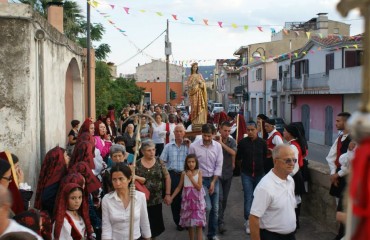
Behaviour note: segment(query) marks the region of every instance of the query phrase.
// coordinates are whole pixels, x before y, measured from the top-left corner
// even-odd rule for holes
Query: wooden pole
[[[361,143],[363,139],[368,139],[370,136],[370,83],[369,85],[370,77],[370,0],[341,0],[337,7],[339,12],[345,17],[353,9],[358,8],[365,21],[365,28],[364,35],[362,39],[362,44],[364,51],[362,70],[362,89],[363,91],[359,111],[354,113],[348,122],[350,130],[351,137],[356,140],[359,144],[358,148],[361,148],[362,144]],[[353,203],[357,199],[351,199],[347,191],[348,202],[347,211],[346,234],[345,240],[352,239],[355,233],[359,231],[359,223],[363,221],[366,216],[361,218],[354,215],[352,209]],[[366,192],[366,189],[362,190]]]

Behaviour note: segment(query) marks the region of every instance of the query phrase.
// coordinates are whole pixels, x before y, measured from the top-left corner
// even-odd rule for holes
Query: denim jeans
[[[216,235],[218,224],[219,199],[219,181],[217,180],[214,187],[214,191],[212,195],[209,194],[209,188],[213,177],[203,177],[203,187],[205,191],[206,195],[205,196],[206,206],[207,216],[209,216],[208,225],[208,232],[207,236],[208,238],[215,237]]]
[[[232,181],[232,177],[228,179],[219,179],[219,215],[218,224],[219,226],[223,224],[224,224],[224,212],[226,208],[227,202],[228,197],[231,186]]]
[[[244,195],[244,217],[247,222],[248,220],[252,203],[253,199],[253,193],[255,188],[261,179],[262,179],[263,175],[254,177],[246,175],[247,174],[241,173],[241,178]]]

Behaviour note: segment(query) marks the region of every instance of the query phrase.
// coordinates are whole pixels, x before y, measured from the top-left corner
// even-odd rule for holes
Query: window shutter
[[[345,65],[346,69],[348,67],[352,67],[356,66],[356,52],[354,51],[345,51]]]
[[[330,64],[330,54],[327,54],[326,57],[326,72],[325,70],[327,76],[328,74],[329,76]]]

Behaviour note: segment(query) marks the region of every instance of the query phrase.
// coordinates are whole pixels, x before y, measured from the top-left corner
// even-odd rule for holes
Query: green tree
[[[97,61],[96,66],[96,85],[95,89],[96,93],[96,110],[97,116],[107,113],[107,109],[109,105],[113,105],[116,109],[116,113],[119,113],[120,111],[126,104],[133,103],[137,104],[140,103],[141,97],[144,93],[143,89],[137,86],[134,79],[130,79],[118,78],[113,81],[109,71],[109,67],[106,63],[101,61]]]
[[[53,0],[52,1],[46,0],[18,0],[22,3],[31,5],[33,9],[41,15],[47,18],[47,3],[52,2],[63,3],[63,21],[64,34],[70,39],[78,43],[82,47],[86,48],[87,28],[87,23],[84,19],[84,16],[81,14],[82,10],[80,6],[75,1],[71,1]],[[100,41],[105,33],[105,29],[102,24],[99,23],[95,24],[90,24],[90,28],[91,32],[90,37],[92,42],[90,46],[95,49],[95,55],[97,60],[105,60],[111,51],[109,45],[104,43],[94,46],[93,42]]]

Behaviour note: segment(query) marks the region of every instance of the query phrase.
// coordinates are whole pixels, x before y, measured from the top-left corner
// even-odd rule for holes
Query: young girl
[[[197,239],[200,240],[202,239],[202,229],[206,224],[206,211],[205,194],[204,190],[202,186],[202,174],[199,169],[199,165],[198,160],[195,154],[190,154],[185,158],[184,172],[182,172],[181,178],[179,184],[171,196],[171,201],[180,191],[183,186],[181,207],[180,216],[180,220],[179,224],[183,227],[188,227],[189,235],[190,240],[195,239],[194,234],[193,227],[196,227],[197,235]]]
[[[88,207],[87,202],[83,200],[83,190],[79,184],[73,183],[69,183],[64,186],[60,197],[56,206],[57,207],[54,226],[53,239],[75,240],[90,239],[92,236],[92,229],[89,218]]]

